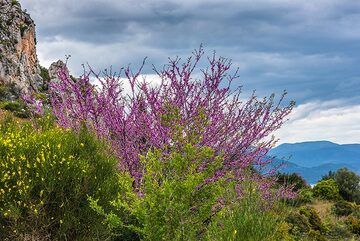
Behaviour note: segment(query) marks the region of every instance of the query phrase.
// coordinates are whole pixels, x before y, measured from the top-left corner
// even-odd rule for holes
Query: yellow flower
[[[83,147],[84,147],[84,143],[80,143],[80,146]]]

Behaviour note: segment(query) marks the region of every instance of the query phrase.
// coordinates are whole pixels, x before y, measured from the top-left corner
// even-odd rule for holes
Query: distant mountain
[[[289,143],[283,144],[271,150],[269,154],[276,157],[275,163],[285,162],[285,166],[280,170],[289,173],[294,172],[299,174],[311,184],[315,183],[330,170],[335,171],[342,167],[346,167],[360,174],[360,144],[345,144],[341,145],[327,141],[316,141],[312,142],[307,142],[288,144]]]

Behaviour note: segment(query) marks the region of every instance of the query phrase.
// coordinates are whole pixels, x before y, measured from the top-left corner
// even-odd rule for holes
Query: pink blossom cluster
[[[267,156],[268,151],[275,145],[276,139],[271,136],[274,131],[281,127],[286,117],[291,112],[294,103],[283,105],[285,93],[276,102],[273,94],[267,98],[259,99],[254,92],[246,101],[241,99],[241,87],[233,86],[238,77],[238,70],[232,70],[232,63],[227,59],[214,55],[208,58],[208,67],[200,70],[198,66],[204,54],[202,47],[193,52],[193,56],[182,62],[180,58],[172,59],[160,70],[153,68],[161,83],[154,85],[148,82],[141,76],[142,66],[135,74],[128,67],[124,71],[123,76],[105,72],[101,77],[91,71],[76,80],[70,78],[65,69],[59,71],[59,81],[50,84],[51,96],[51,103],[55,116],[61,126],[78,129],[84,125],[95,130],[100,137],[105,138],[111,143],[116,154],[119,158],[119,165],[121,169],[129,172],[136,180],[135,186],[140,184],[143,170],[139,160],[139,155],[144,154],[154,148],[161,149],[165,153],[175,148],[179,150],[186,143],[213,148],[218,155],[223,155],[224,160],[223,164],[207,182],[215,181],[219,178],[231,173],[233,177],[241,179],[243,172],[250,167],[255,167],[264,176],[273,172],[275,168],[264,174],[264,167],[273,160]],[[124,80],[130,84],[130,92],[125,92],[123,88]],[[97,80],[98,86],[93,85],[89,79],[94,76]],[[265,190],[270,189],[267,184],[261,182],[261,188]],[[208,163],[203,163],[204,168]]]
[[[32,114],[38,115],[40,116],[44,114],[44,108],[43,101],[40,99],[35,97],[34,95],[30,94],[25,94],[21,95],[22,100],[26,103],[28,108],[30,109]]]

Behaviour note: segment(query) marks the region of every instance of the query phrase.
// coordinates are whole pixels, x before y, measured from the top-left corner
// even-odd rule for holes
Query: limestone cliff
[[[15,83],[18,88],[25,92],[36,91],[42,83],[42,79],[40,75],[40,66],[37,58],[36,49],[35,25],[29,14],[22,10],[18,1],[14,0],[0,0],[0,83]]]

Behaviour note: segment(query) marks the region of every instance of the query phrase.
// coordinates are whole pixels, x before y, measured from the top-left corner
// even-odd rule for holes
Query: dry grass
[[[344,221],[345,217],[338,217],[332,213],[332,207],[334,203],[335,202],[323,200],[315,200],[312,204],[308,205],[314,208],[318,213],[321,219],[326,223],[332,224],[335,225],[340,221]]]
[[[332,215],[331,210],[332,206],[334,203],[330,201],[322,200],[317,200],[310,204],[309,206],[313,207],[318,213],[321,219],[327,223],[331,223],[335,224],[338,220],[338,218],[334,215]]]

